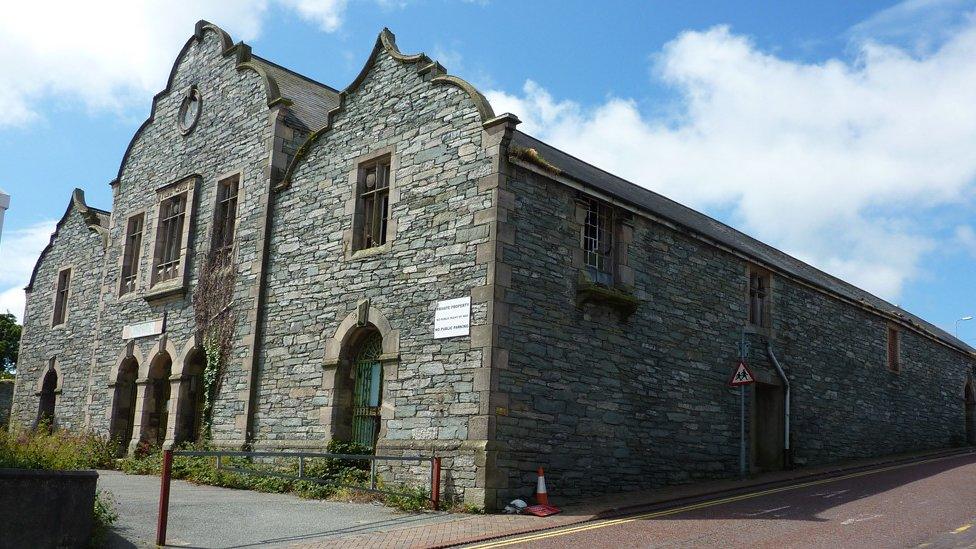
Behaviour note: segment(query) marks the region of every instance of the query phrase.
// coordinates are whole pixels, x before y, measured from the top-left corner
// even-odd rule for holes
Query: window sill
[[[593,282],[585,273],[581,272],[578,280],[576,296],[577,307],[587,303],[607,306],[617,311],[623,321],[636,312],[639,305],[639,301],[628,288],[613,287]]]
[[[146,301],[150,303],[162,301],[176,297],[181,297],[185,295],[185,287],[181,279],[176,279],[169,281],[158,283],[150,288],[150,290],[143,296]]]
[[[392,242],[388,241],[381,245],[354,251],[347,259],[356,260],[363,259],[382,254],[390,251]]]
[[[140,290],[142,288],[137,288],[119,296],[118,299],[119,302],[124,302],[136,300],[142,297]]]
[[[744,325],[743,330],[745,333],[750,334],[759,335],[771,340],[775,339],[776,333],[772,328],[768,327],[764,327],[749,323]]]

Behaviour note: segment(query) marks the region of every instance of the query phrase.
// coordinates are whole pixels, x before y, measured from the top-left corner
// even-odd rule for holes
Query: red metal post
[[[168,515],[168,509],[171,475],[172,458],[173,460],[172,450],[164,450],[163,455],[160,492],[158,517],[156,543],[157,546],[165,546]]]
[[[440,491],[441,461],[441,457],[434,457],[432,460],[432,476],[431,497],[432,507],[435,511],[439,509]]]

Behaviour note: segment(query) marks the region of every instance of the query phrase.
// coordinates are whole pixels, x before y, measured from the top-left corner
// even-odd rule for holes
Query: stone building
[[[446,490],[470,503],[489,507],[531,492],[536,467],[545,466],[551,491],[560,495],[585,495],[739,474],[739,393],[726,385],[733,368],[742,357],[759,383],[746,390],[749,470],[756,471],[973,442],[975,350],[933,325],[691,209],[593,167],[519,131],[515,115],[495,115],[482,94],[423,54],[403,55],[384,29],[360,75],[340,92],[259,57],[210,23],[200,22],[175,62],[166,88],[154,98],[150,117],[132,139],[114,181],[111,213],[89,207],[77,190],[31,278],[12,418],[25,426],[48,418],[57,426],[107,433],[125,445],[177,443],[200,436],[205,357],[192,301],[203,265],[216,256],[232,259],[234,334],[213,408],[212,439],[221,446],[263,449],[320,449],[332,438],[361,441],[383,455],[436,454],[444,458]],[[405,479],[417,471],[390,470]]]

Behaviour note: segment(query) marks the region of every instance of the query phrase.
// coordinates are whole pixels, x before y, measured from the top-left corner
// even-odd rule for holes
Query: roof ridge
[[[273,67],[284,71],[292,75],[302,79],[312,84],[320,86],[334,93],[339,93],[339,90],[329,85],[314,79],[306,75],[284,66],[259,55],[252,53],[251,58],[267,64]]]
[[[667,203],[730,232],[732,236],[773,255],[768,259],[757,256],[756,252],[734,242],[726,242],[689,223],[694,220],[681,221],[649,204],[643,204],[623,196],[617,191],[600,187],[596,181],[589,181],[581,176],[563,170],[564,174],[586,186],[595,188],[615,198],[668,220],[763,263],[769,263],[811,285],[849,300],[859,302],[873,310],[891,317],[896,317],[919,330],[926,332],[944,343],[964,353],[976,354],[976,349],[934,324],[870,292],[808,263],[774,246],[756,238],[706,214],[667,197],[657,192],[632,182],[566,152],[520,130],[515,130],[515,135],[521,136],[597,171],[616,181],[624,183],[640,192]],[[817,275],[826,279],[819,281],[809,275]],[[831,288],[830,283],[836,284],[839,288]],[[805,273],[800,270],[811,270]],[[547,158],[551,163],[553,158]]]

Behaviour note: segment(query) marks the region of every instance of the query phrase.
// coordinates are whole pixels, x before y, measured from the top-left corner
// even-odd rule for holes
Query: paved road
[[[171,486],[169,523],[167,540],[169,545],[212,548],[285,546],[304,541],[321,541],[348,535],[410,525],[427,524],[452,519],[450,514],[406,514],[378,505],[305,500],[286,494],[269,494],[196,485],[174,480]],[[111,548],[153,547],[158,507],[159,477],[127,475],[114,471],[99,471],[98,487],[112,493],[120,516],[110,543]]]
[[[705,501],[614,520],[603,520],[532,535],[519,536],[473,546],[485,549],[499,547],[565,548],[570,547],[764,547],[773,548],[794,547],[867,548],[912,547],[940,548],[976,547],[976,454],[957,456],[845,475],[834,479],[803,482],[795,485]]]

